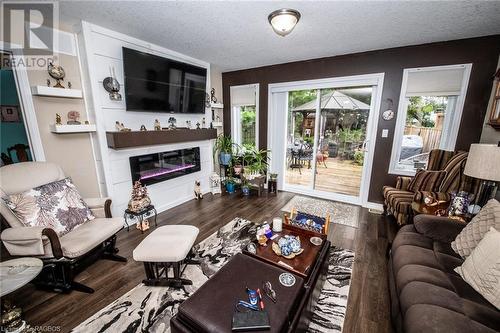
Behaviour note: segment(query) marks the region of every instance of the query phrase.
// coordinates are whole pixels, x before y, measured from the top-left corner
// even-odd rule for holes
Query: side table
[[[154,220],[155,228],[157,225],[157,212],[154,206],[155,205],[150,205],[139,211],[134,211],[127,209],[125,210],[124,217],[125,223],[127,227],[127,231],[129,231],[130,223],[129,225],[128,218],[132,219],[133,218],[138,218],[141,225],[141,227],[144,219],[144,216],[148,216],[152,214],[154,214]],[[141,229],[141,233],[144,233],[144,230]]]
[[[1,328],[1,332],[26,332],[30,331],[29,325],[22,319],[22,310],[7,300],[5,300],[5,296],[21,288],[33,280],[41,271],[43,267],[43,263],[41,259],[28,257],[26,258],[19,258],[5,261],[0,263],[0,297],[2,297]]]

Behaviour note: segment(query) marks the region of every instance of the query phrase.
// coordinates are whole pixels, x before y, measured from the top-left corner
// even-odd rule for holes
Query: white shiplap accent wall
[[[114,31],[82,21],[78,37],[78,42],[83,71],[86,98],[88,102],[89,120],[96,123],[97,129],[96,133],[92,135],[93,145],[101,192],[102,196],[110,196],[113,200],[112,210],[114,216],[121,216],[127,205],[130,195],[132,184],[129,162],[129,157],[151,153],[200,146],[201,171],[174,179],[148,186],[150,196],[158,211],[163,211],[193,198],[194,180],[201,180],[203,192],[208,192],[209,176],[213,171],[212,142],[208,140],[175,144],[152,146],[129,149],[116,150],[107,148],[106,131],[115,131],[115,121],[123,122],[126,127],[137,131],[143,123],[149,130],[153,128],[154,119],[158,119],[164,127],[168,126],[167,120],[171,116],[176,117],[178,126],[185,126],[186,120],[191,120],[193,125],[204,117],[209,125],[211,117],[211,112],[208,108],[205,114],[194,114],[190,115],[146,112],[126,112],[125,101],[111,101],[102,85],[103,79],[109,75],[110,67],[114,67],[115,74],[122,87],[120,92],[125,98],[122,53],[122,47],[130,48],[207,68],[207,92],[210,86],[210,64]]]

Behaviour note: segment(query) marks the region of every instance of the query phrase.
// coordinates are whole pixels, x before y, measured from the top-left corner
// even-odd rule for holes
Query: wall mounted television
[[[123,56],[126,111],[149,112],[182,113],[205,113],[207,69],[197,66],[150,54],[123,47]]]

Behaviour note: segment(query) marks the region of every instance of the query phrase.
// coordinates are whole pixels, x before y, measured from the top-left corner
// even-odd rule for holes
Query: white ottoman
[[[185,268],[181,272],[181,263],[187,264],[196,263],[186,258],[193,246],[199,231],[197,227],[186,225],[170,225],[159,227],[153,231],[133,250],[133,257],[135,261],[139,261],[144,263],[146,278],[143,283],[150,286],[168,286],[179,287],[183,285],[192,284],[190,280],[180,278]],[[168,271],[171,266],[173,269],[174,277],[169,277]]]

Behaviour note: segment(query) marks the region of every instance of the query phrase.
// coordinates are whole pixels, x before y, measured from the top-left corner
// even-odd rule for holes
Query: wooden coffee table
[[[315,263],[322,248],[327,245],[326,239],[326,235],[319,234],[314,232],[302,229],[288,224],[284,224],[282,232],[278,233],[278,237],[272,240],[267,240],[267,246],[263,246],[257,245],[257,252],[254,256],[259,258],[262,260],[282,268],[286,269],[303,277],[307,277],[310,273]],[[286,235],[298,236],[301,242],[301,246],[304,250],[301,254],[292,259],[287,259],[281,256],[276,255],[272,249],[272,242],[278,242],[279,238]],[[324,241],[319,245],[313,245],[310,241],[310,237],[319,237]]]

